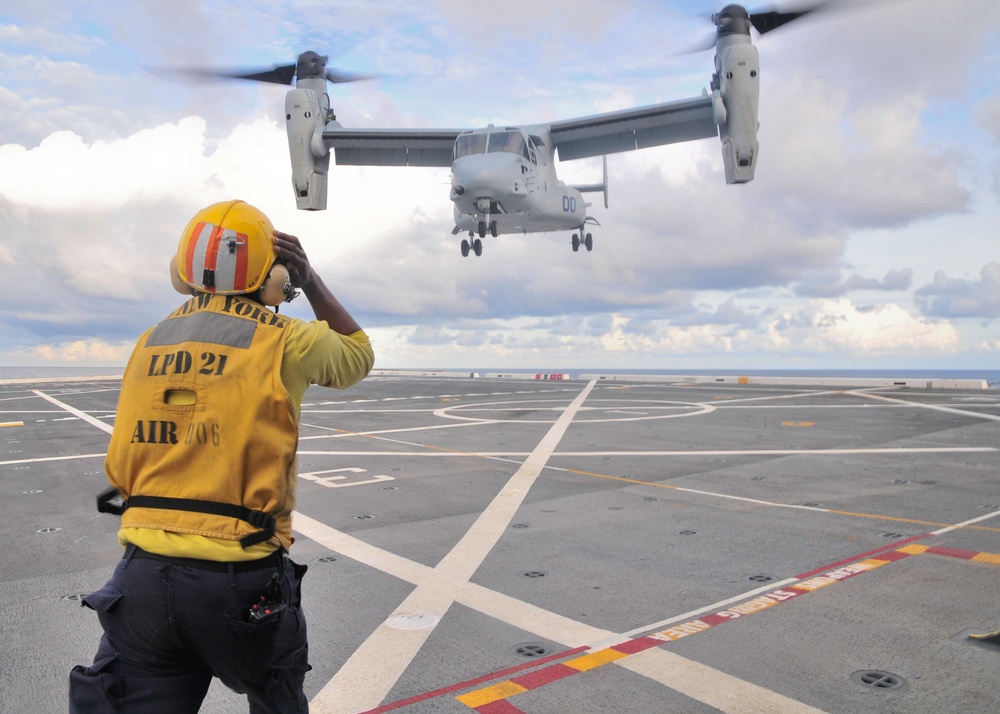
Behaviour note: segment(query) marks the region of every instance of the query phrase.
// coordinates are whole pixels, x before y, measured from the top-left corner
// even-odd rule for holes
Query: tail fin
[[[604,204],[606,209],[609,207],[608,190],[607,155],[603,156],[603,182],[599,184],[576,185],[571,187],[583,193],[590,192],[603,192],[604,196]]]

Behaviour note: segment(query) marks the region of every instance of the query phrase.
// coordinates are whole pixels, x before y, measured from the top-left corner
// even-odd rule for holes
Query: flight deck
[[[921,713],[1000,711],[1000,620],[1000,391],[960,384],[900,381],[869,385],[593,376],[376,373],[349,391],[309,389],[301,413],[293,559],[308,566],[303,593],[312,668],[305,683],[313,714],[381,713],[503,714],[772,712]],[[101,378],[0,383],[0,477],[5,548],[0,551],[0,596],[8,609],[0,619],[0,713],[66,712],[69,670],[93,659],[101,632],[96,613],[80,606],[81,596],[103,586],[122,551],[116,540],[119,518],[95,511],[95,495],[107,486],[103,467],[121,379]],[[247,712],[246,700],[215,682],[203,707],[205,714]]]

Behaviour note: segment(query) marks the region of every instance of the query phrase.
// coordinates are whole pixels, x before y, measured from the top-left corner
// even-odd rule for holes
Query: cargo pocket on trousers
[[[107,633],[109,626],[109,616],[119,604],[124,597],[123,593],[107,584],[104,588],[85,596],[82,600],[82,605],[90,608],[96,611],[102,626]]]
[[[304,678],[307,672],[312,669],[308,662],[308,647],[303,645],[297,649],[289,652],[283,656],[271,663],[265,687],[265,695],[268,702],[273,704],[293,702],[297,702],[299,712],[308,712],[308,701],[304,693]]]
[[[97,658],[92,665],[78,665],[70,671],[70,714],[114,714],[119,711],[117,703],[122,694],[121,680],[118,671],[118,656],[113,654]]]

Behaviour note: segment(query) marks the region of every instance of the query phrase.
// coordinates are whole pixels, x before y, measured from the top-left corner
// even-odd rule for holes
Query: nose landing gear
[[[463,257],[467,257],[470,252],[474,252],[476,256],[481,256],[483,247],[482,241],[480,239],[486,237],[487,233],[496,238],[499,233],[497,220],[479,220],[475,230],[469,230],[469,239],[463,239],[461,245],[461,249]],[[479,237],[476,238],[477,231]]]
[[[484,220],[480,220],[478,223],[478,231],[480,238],[486,237],[487,231],[494,237],[498,237],[498,226],[496,220],[492,220],[488,223]]]

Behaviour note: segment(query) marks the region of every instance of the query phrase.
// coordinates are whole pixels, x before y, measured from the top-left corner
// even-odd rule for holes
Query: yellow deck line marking
[[[507,680],[498,684],[455,697],[461,702],[472,709],[528,691],[525,687],[518,685],[511,681]]]
[[[19,421],[17,422],[10,422],[0,423],[0,427],[20,427],[24,426],[24,421]]]
[[[916,519],[911,519],[900,517],[889,516],[878,514],[870,514],[837,510],[832,510],[828,511],[833,514],[842,515],[852,517],[866,518],[891,521],[926,526],[943,527],[951,526],[953,524],[924,521]]]
[[[582,672],[602,666],[609,663],[629,656],[628,654],[616,651],[612,649],[605,649],[591,653],[566,661],[565,665]]]

